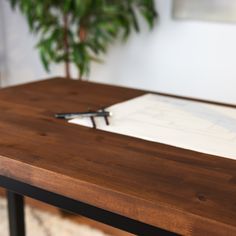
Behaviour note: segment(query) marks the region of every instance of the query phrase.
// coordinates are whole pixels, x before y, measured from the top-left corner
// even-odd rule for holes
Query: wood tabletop
[[[54,113],[86,110],[87,108],[96,109],[129,99],[144,94],[144,91],[130,89],[93,83],[57,78],[8,88],[0,90],[0,174],[101,208],[117,213],[142,222],[184,235],[236,235],[236,161],[228,159],[199,153],[170,146],[88,128],[67,123],[63,120],[57,120],[53,117]]]

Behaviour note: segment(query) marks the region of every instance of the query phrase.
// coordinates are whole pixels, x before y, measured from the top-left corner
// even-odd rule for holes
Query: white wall
[[[96,81],[158,91],[222,101],[236,104],[236,25],[232,24],[180,21],[176,21],[171,18],[171,0],[155,0],[160,16],[159,22],[156,28],[150,34],[144,26],[143,34],[134,36],[124,45],[118,44],[112,47],[105,59],[105,63],[100,65],[93,64],[90,79]],[[28,29],[24,19],[20,14],[12,13],[6,1],[4,4],[4,13],[7,20],[6,35],[7,39],[8,77],[4,82],[6,84],[14,84],[43,78],[48,76],[43,70],[38,58],[37,52],[32,49],[35,42],[34,38],[28,33]],[[62,68],[54,68],[52,75],[61,73]]]
[[[7,73],[6,75],[7,70],[6,49],[5,51],[6,46],[5,29],[5,19],[4,15],[3,6],[2,7],[3,2],[1,0],[0,3],[0,87],[1,85],[1,81],[5,78],[7,77]]]
[[[7,76],[4,77],[2,83],[4,86],[23,83],[47,76],[42,67],[37,54],[36,49],[34,51],[35,39],[28,31],[28,27],[26,21],[20,13],[13,12],[10,7],[9,1],[4,0],[0,0],[4,19],[5,19],[5,35],[5,39],[0,38],[1,45],[5,40],[6,57],[7,63],[7,67],[6,72]]]

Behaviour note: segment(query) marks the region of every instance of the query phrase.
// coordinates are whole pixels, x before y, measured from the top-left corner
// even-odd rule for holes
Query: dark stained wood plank
[[[152,225],[185,235],[236,235],[236,161],[191,151],[120,135],[69,124],[64,121],[53,119],[53,113],[60,112],[83,110],[89,108],[96,109],[102,106],[107,106],[141,95],[144,91],[79,81],[72,81],[58,78],[9,88],[0,91],[0,108],[1,112],[0,121],[0,174],[91,204]]]

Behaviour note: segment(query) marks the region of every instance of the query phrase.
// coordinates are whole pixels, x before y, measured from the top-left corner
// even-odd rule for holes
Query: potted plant
[[[9,0],[13,8],[18,7],[26,18],[31,32],[38,36],[37,46],[44,68],[48,71],[51,63],[65,63],[65,74],[67,78],[71,78],[70,71],[70,65],[73,64],[78,68],[80,78],[89,71],[91,61],[100,61],[99,55],[106,52],[109,45],[116,39],[127,39],[133,29],[139,33],[139,22],[136,15],[142,16],[152,29],[155,22],[156,14],[155,8],[153,0],[65,0],[61,1],[53,0],[44,0],[40,1],[26,0]]]

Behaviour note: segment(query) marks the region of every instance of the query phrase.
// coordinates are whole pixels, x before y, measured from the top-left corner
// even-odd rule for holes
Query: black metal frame
[[[164,236],[170,236],[179,235],[141,222],[140,222],[118,214],[78,201],[55,193],[12,179],[4,176],[0,176],[0,186],[4,188],[8,191],[9,217],[9,221],[11,236],[25,236],[24,221],[24,215],[23,210],[24,204],[22,196],[26,196],[49,204],[73,213],[82,215],[89,218],[134,234],[136,235],[149,236],[155,236],[159,235]]]

